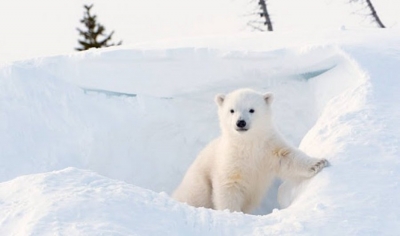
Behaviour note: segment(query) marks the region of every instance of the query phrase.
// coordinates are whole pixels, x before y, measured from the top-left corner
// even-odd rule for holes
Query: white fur
[[[272,181],[276,176],[286,179],[299,180],[312,177],[328,164],[326,160],[309,157],[299,150],[287,144],[275,129],[272,123],[272,118],[270,106],[273,99],[272,94],[261,94],[249,89],[239,89],[227,95],[217,95],[215,100],[217,104],[221,130],[221,136],[214,140],[202,151],[188,170],[182,182],[173,195],[174,199],[196,207],[203,207],[221,210],[239,211],[248,213],[258,206],[262,198],[268,189]],[[237,120],[242,120],[246,121],[245,131],[238,131]],[[253,114],[249,111],[253,109]]]

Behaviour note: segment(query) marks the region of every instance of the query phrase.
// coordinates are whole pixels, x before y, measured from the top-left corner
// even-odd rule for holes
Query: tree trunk
[[[379,26],[379,27],[384,28],[386,28],[382,22],[381,21],[373,5],[372,4],[371,0],[366,0],[367,3],[369,8],[370,8],[372,17],[373,17],[376,22]]]
[[[259,0],[259,4],[261,8],[262,11],[261,16],[265,18],[264,26],[265,25],[267,25],[268,29],[268,31],[273,31],[273,28],[272,23],[270,19],[270,18],[266,5],[265,0]]]

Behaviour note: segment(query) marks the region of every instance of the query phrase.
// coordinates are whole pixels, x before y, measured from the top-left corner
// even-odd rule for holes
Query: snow
[[[340,30],[316,33],[311,36],[306,32],[240,35],[233,37],[213,37],[145,44],[134,47],[119,47],[73,54],[39,58],[2,65],[0,71],[0,235],[269,235],[397,235],[400,231],[399,171],[400,165],[400,121],[399,94],[400,32],[395,30],[380,30],[358,31]],[[328,159],[331,165],[312,179],[301,183],[283,183],[282,191],[277,198],[279,180],[272,188],[260,207],[251,215],[191,207],[173,200],[169,197],[198,152],[219,133],[216,109],[213,98],[216,93],[226,93],[240,87],[250,87],[262,91],[272,91],[275,95],[273,106],[274,118],[278,128],[288,140],[311,156]]]

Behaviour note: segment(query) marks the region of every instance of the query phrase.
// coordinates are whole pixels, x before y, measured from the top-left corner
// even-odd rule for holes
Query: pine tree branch
[[[264,32],[265,30],[259,26],[254,25],[256,24],[260,24],[260,22],[256,21],[251,21],[246,24],[251,27],[253,30],[258,31]]]

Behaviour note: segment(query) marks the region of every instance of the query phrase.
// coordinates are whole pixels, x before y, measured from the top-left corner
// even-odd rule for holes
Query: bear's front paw
[[[310,174],[310,178],[311,177],[318,173],[319,172],[325,167],[329,166],[329,162],[325,159],[319,159],[321,160],[317,160],[310,168],[309,170]]]

